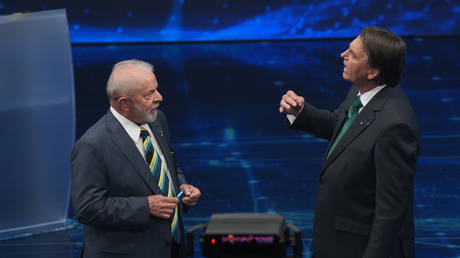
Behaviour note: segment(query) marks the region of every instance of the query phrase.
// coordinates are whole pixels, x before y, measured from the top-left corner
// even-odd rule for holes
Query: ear
[[[368,80],[373,80],[378,77],[379,73],[380,75],[380,70],[378,69],[371,68],[368,73]]]
[[[119,108],[125,112],[130,112],[131,110],[129,103],[129,102],[128,98],[125,97],[121,97],[117,99],[116,102]]]

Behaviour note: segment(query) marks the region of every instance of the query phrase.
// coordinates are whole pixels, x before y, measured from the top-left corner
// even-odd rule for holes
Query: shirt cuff
[[[297,117],[303,110],[304,106],[302,106],[301,110],[296,114],[297,115],[287,114],[287,118],[291,125],[293,124]]]
[[[294,121],[295,121],[296,117],[297,116],[289,114],[288,113],[287,118],[291,125]]]

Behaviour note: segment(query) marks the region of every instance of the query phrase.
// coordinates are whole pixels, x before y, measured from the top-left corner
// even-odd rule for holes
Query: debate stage
[[[228,42],[223,43],[133,44],[106,45],[102,44],[72,44],[75,78],[77,138],[92,124],[109,109],[105,91],[105,84],[112,65],[119,60],[134,57],[152,62],[155,66],[160,91],[165,99],[159,108],[167,115],[173,144],[179,162],[190,182],[200,188],[203,195],[197,206],[184,216],[186,228],[208,221],[212,214],[235,212],[266,212],[284,214],[287,221],[301,228],[305,257],[311,257],[312,220],[321,160],[328,143],[309,134],[287,129],[284,125],[284,117],[278,113],[279,100],[288,89],[292,89],[318,107],[334,109],[345,96],[350,84],[340,77],[343,66],[339,54],[348,47],[349,38],[332,40]],[[418,258],[449,257],[460,258],[460,204],[458,192],[460,177],[460,67],[460,37],[415,37],[405,38],[408,48],[405,71],[401,85],[410,99],[417,115],[422,135],[422,147],[415,180],[415,199],[414,208],[416,232],[416,254]],[[82,226],[70,218],[68,230],[0,241],[0,257],[51,258],[78,257],[82,236]],[[198,242],[195,241],[195,257],[202,257]]]

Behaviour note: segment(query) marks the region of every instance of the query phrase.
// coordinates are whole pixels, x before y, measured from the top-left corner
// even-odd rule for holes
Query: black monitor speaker
[[[246,213],[231,213],[227,214],[214,214],[206,225],[198,225],[188,231],[189,249],[193,247],[193,231],[199,228],[204,228],[204,232],[200,237],[200,243],[203,255],[212,258],[228,258],[232,257],[247,258],[285,258],[288,246],[294,246],[294,257],[301,257],[302,247],[300,232],[297,227],[285,223],[284,216],[276,214]],[[294,233],[294,237],[290,236],[289,232],[290,228]]]

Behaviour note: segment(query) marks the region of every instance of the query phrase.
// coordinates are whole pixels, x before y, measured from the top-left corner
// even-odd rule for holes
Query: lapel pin
[[[364,124],[364,122],[361,121],[360,124],[362,127]]]
[[[160,135],[163,136],[164,136],[164,131],[162,130],[160,130]]]

